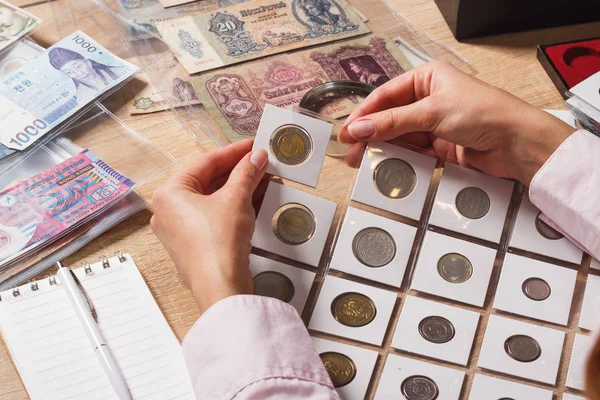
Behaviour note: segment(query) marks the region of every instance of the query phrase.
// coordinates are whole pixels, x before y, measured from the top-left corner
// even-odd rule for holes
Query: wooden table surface
[[[393,8],[431,36],[458,51],[471,62],[465,70],[482,80],[507,90],[539,108],[564,109],[562,98],[536,58],[536,45],[579,39],[596,36],[600,30],[600,23],[564,27],[503,35],[473,40],[461,44],[456,41],[444,21],[433,0],[389,0]],[[147,209],[130,218],[99,237],[65,261],[70,265],[78,265],[86,261],[96,261],[100,255],[111,255],[116,250],[132,253],[152,293],[177,337],[181,340],[200,314],[188,290],[183,284],[170,258],[151,230],[149,223],[152,211]],[[174,119],[171,130],[148,135],[149,139],[182,161],[215,147],[212,143],[198,143],[188,136]],[[345,204],[349,191],[348,185],[355,173],[340,160],[328,158],[317,190],[320,196]],[[0,398],[10,400],[28,399],[27,394],[3,344],[0,348]],[[30,0],[18,0],[17,4],[47,20],[57,13],[57,7],[50,7],[42,3],[34,3]],[[480,328],[474,347],[472,360],[466,368],[458,368],[467,372],[467,378],[461,398],[467,398],[472,375],[476,370],[476,361],[484,330]],[[560,386],[564,386],[572,338],[567,340],[558,381]],[[168,173],[141,188],[140,193],[150,201],[152,190]],[[388,350],[370,346],[381,355],[375,370],[380,372]],[[163,113],[156,113],[138,118],[159,120],[173,117]],[[571,317],[566,332],[577,331],[575,318]],[[556,392],[555,398],[560,400],[562,390],[544,385],[531,384],[552,389]],[[590,259],[585,257],[582,270],[586,270]],[[576,295],[581,295],[582,286],[580,281]],[[579,301],[575,301],[573,310],[579,310]],[[489,313],[490,305],[488,300],[484,313]],[[482,320],[482,324],[487,323],[487,315]],[[336,218],[343,213],[339,209]],[[389,336],[386,340],[388,345],[391,340]],[[310,313],[305,311],[304,318]]]

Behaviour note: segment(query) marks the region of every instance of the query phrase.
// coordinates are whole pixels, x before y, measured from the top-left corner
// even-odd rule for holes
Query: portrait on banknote
[[[363,55],[340,60],[339,62],[340,66],[351,80],[368,84],[375,86],[379,86],[390,80],[383,69],[371,55]]]

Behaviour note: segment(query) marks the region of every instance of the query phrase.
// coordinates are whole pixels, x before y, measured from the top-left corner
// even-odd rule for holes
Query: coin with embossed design
[[[535,220],[535,226],[539,234],[545,238],[551,240],[558,240],[564,237],[562,234],[553,228],[541,219],[540,220],[541,211],[537,216]]]
[[[360,293],[348,292],[339,295],[332,301],[331,308],[332,314],[337,321],[346,326],[353,327],[359,327],[367,325],[372,322],[376,315],[376,307],[374,302],[368,297]]]
[[[335,388],[343,387],[353,381],[356,375],[357,369],[355,364],[352,359],[345,355],[337,352],[325,352],[320,354],[320,357],[330,377]]]
[[[308,242],[312,237],[316,229],[316,221],[312,212],[306,207],[300,204],[294,203],[289,203],[277,209],[272,221],[272,229],[277,238],[284,243],[290,245],[299,245]]]
[[[439,344],[447,343],[455,337],[455,329],[453,324],[448,320],[440,316],[430,316],[425,318],[420,322],[418,327],[420,335],[426,340],[432,343]]]
[[[525,335],[518,334],[510,337],[506,340],[504,345],[506,353],[512,358],[518,361],[526,363],[535,361],[541,356],[542,350],[539,344],[535,339]]]
[[[436,383],[429,377],[418,375],[414,375],[406,378],[401,385],[401,392],[407,400],[434,400],[438,398],[439,394],[439,389]]]
[[[449,253],[441,257],[438,261],[437,266],[438,273],[445,281],[452,283],[461,283],[465,282],[471,278],[473,271],[473,267],[470,261],[463,255],[456,253]]]
[[[295,292],[294,286],[291,280],[284,274],[274,271],[265,271],[258,274],[253,277],[254,285],[254,294],[262,296],[275,298],[288,303],[292,300]]]
[[[551,292],[551,288],[549,284],[544,280],[536,277],[532,277],[524,281],[522,285],[522,290],[525,295],[532,300],[537,301],[541,301],[545,300],[550,296]]]
[[[390,234],[384,230],[379,228],[366,228],[357,233],[352,242],[352,249],[355,257],[363,264],[369,267],[381,267],[387,265],[394,259],[396,252],[396,245],[394,240]]]
[[[297,125],[287,124],[276,129],[272,135],[270,141],[270,148],[273,155],[282,163],[293,166],[301,164],[308,159],[312,152],[312,141],[310,136],[305,129]]]
[[[485,216],[489,211],[491,202],[489,197],[485,191],[477,187],[468,187],[461,190],[456,196],[455,203],[457,210],[464,216],[470,219],[479,219]]]
[[[407,162],[403,160],[394,158],[390,158],[384,160],[377,165],[374,172],[374,183],[377,189],[384,195],[390,198],[395,199],[403,198],[411,194],[415,187],[417,182],[417,177],[414,168]]]

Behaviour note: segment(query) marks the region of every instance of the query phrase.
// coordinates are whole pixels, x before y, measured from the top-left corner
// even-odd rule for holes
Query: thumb
[[[267,168],[268,160],[268,155],[266,149],[256,149],[242,158],[231,172],[228,180],[225,186],[226,189],[236,191],[241,196],[245,196],[250,198],[261,180]]]
[[[347,128],[350,136],[355,140],[359,142],[365,142],[388,141],[410,132],[433,132],[443,117],[441,110],[437,110],[433,108],[428,98],[427,98],[411,104],[382,111],[362,117],[352,122]]]

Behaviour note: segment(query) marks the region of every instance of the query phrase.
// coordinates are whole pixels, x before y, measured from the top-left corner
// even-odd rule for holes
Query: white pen
[[[58,268],[57,275],[63,285],[87,336],[103,369],[118,397],[122,400],[131,400],[132,398],[124,378],[109,349],[104,338],[99,329],[97,324],[96,313],[90,300],[75,274],[67,267],[63,267],[61,263],[57,262],[56,264]]]

